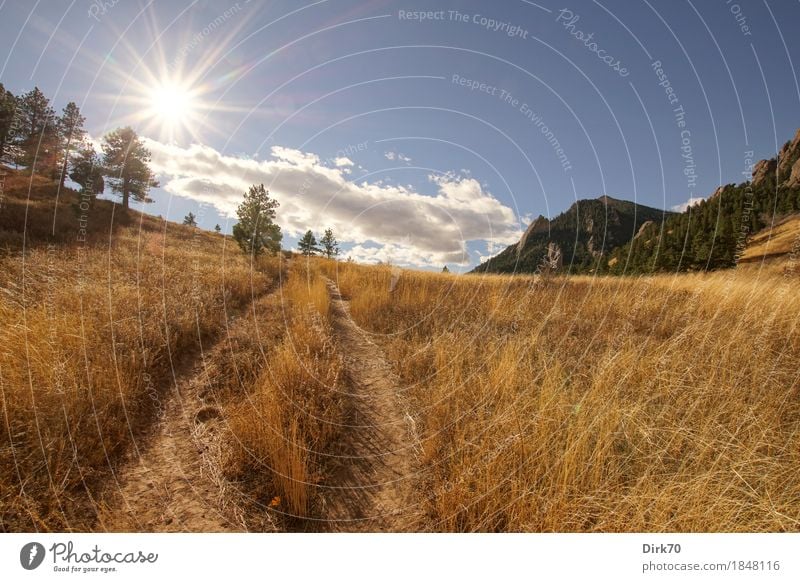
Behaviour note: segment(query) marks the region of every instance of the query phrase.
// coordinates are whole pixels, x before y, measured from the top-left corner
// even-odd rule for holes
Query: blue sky
[[[59,109],[72,100],[81,106],[94,139],[122,124],[131,124],[148,140],[161,183],[146,210],[178,221],[191,209],[207,229],[219,222],[230,232],[233,208],[248,183],[263,182],[280,201],[279,217],[289,249],[303,230],[334,226],[346,254],[363,261],[387,260],[416,267],[466,269],[517,239],[532,216],[554,216],[579,199],[608,195],[666,209],[709,194],[720,184],[743,181],[749,159],[769,158],[800,126],[800,91],[793,63],[800,63],[800,46],[791,24],[800,22],[800,4],[793,2],[584,1],[416,2],[330,0],[313,2],[152,2],[4,2],[0,8],[0,82],[17,94],[38,85]],[[159,87],[175,87],[178,102],[159,110]]]

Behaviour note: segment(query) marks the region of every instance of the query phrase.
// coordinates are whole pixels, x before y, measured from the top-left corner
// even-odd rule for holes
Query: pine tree
[[[191,212],[190,212],[184,217],[183,221],[183,225],[194,227],[196,227],[197,223],[195,215]]]
[[[19,131],[15,141],[19,148],[16,163],[27,167],[31,173],[37,172],[43,175],[53,175],[59,166],[60,153],[58,129],[54,111],[50,105],[49,101],[36,86],[33,90],[17,98],[17,114],[19,122]]]
[[[316,239],[312,231],[308,230],[302,238],[298,242],[298,248],[302,255],[309,256],[322,252],[320,248],[318,248]]]
[[[71,170],[69,174],[70,179],[81,186],[84,192],[93,196],[102,193],[104,189],[103,169],[101,165],[99,157],[91,145],[92,144],[84,143],[77,150],[73,156],[70,163]]]
[[[319,242],[322,246],[322,253],[329,259],[339,254],[339,250],[338,243],[331,228],[325,229],[324,235]]]
[[[218,224],[216,224],[214,228],[215,232],[220,233],[221,233],[221,226]]]
[[[134,130],[128,126],[111,132],[104,137],[103,151],[104,155],[103,161],[104,173],[107,177],[113,191],[122,197],[123,209],[129,209],[129,198],[142,202],[153,202],[147,195],[150,187],[157,187],[158,183],[149,167],[150,153]]]
[[[62,188],[67,174],[71,151],[75,144],[83,140],[86,132],[83,127],[86,118],[81,115],[80,108],[73,102],[69,102],[63,110],[62,115],[58,121],[58,129],[61,141],[63,152],[63,158],[62,167],[59,180],[59,188]]]
[[[251,186],[237,209],[238,222],[233,228],[233,237],[245,253],[256,256],[261,254],[266,250],[272,253],[277,253],[280,249],[280,242],[282,238],[280,227],[274,222],[276,217],[276,209],[279,205],[278,201],[269,197],[269,192],[260,184]]]
[[[15,123],[15,114],[17,106],[17,101],[14,95],[9,90],[8,92],[0,82],[0,162],[5,162],[9,158],[10,150],[9,146],[13,145],[16,135],[19,130],[18,124]]]

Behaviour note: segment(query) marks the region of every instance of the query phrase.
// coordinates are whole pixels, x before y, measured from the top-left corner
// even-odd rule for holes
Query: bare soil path
[[[345,358],[345,363],[351,386],[349,397],[349,426],[336,451],[329,488],[322,493],[327,530],[347,532],[387,532],[418,531],[422,522],[414,494],[418,465],[415,450],[417,445],[411,417],[404,412],[398,381],[381,350],[351,318],[347,304],[333,281],[327,280],[332,303],[335,334]]]
[[[97,529],[109,531],[156,532],[215,532],[246,531],[245,521],[236,502],[238,492],[227,486],[217,464],[222,419],[218,408],[204,401],[208,386],[206,364],[226,348],[224,331],[217,340],[194,353],[183,355],[174,368],[174,382],[168,391],[159,395],[163,403],[162,414],[149,433],[143,436],[138,448],[141,454],[122,465],[117,477],[119,488],[106,493],[99,511]],[[228,325],[236,325],[233,318]]]

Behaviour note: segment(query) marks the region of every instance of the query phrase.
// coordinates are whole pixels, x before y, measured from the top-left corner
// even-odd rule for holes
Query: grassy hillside
[[[125,454],[130,453],[142,428],[150,424],[170,389],[171,377],[184,359],[226,328],[228,317],[268,289],[277,275],[277,266],[266,262],[255,265],[225,238],[134,212],[122,216],[112,203],[101,201],[82,211],[77,193],[66,189],[56,203],[54,182],[15,174],[5,177],[0,223],[0,413],[4,427],[0,434],[0,530],[85,529],[92,524],[95,497]]]
[[[797,262],[800,257],[800,215],[794,214],[778,221],[770,228],[765,228],[751,239],[740,260],[740,264],[757,263],[763,261],[772,263],[776,260],[784,259],[787,263]],[[791,269],[791,264],[785,266]]]
[[[461,277],[328,263],[324,268],[350,299],[352,315],[384,348],[404,382],[404,394],[414,412],[416,446],[425,468],[417,489],[431,529],[441,531],[797,531],[800,525],[800,311],[796,279],[731,272],[618,279],[578,277],[549,282],[530,277]]]

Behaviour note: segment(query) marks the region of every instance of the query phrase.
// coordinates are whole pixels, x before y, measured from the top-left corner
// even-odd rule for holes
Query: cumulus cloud
[[[688,201],[671,207],[670,210],[674,212],[684,212],[690,207],[698,204],[704,200],[704,197],[691,197]]]
[[[151,164],[166,191],[215,206],[221,213],[233,217],[243,194],[250,185],[263,183],[280,203],[278,221],[284,231],[292,236],[299,236],[310,228],[316,232],[332,226],[340,242],[355,245],[348,253],[355,259],[374,262],[378,260],[418,266],[431,266],[446,263],[469,264],[466,241],[484,241],[492,245],[514,243],[521,234],[517,217],[511,208],[501,203],[472,178],[451,174],[429,178],[437,187],[436,196],[423,195],[406,186],[364,181],[357,183],[347,179],[348,164],[335,162],[330,168],[315,154],[278,146],[271,148],[271,159],[257,160],[225,155],[208,146],[196,144],[182,147],[147,139],[146,144],[152,155]]]
[[[380,262],[384,263],[440,267],[446,262],[464,264],[469,263],[466,251],[456,260],[444,260],[437,252],[422,252],[410,245],[396,244],[391,243],[378,246],[356,244],[344,254],[358,262],[372,264]]]

